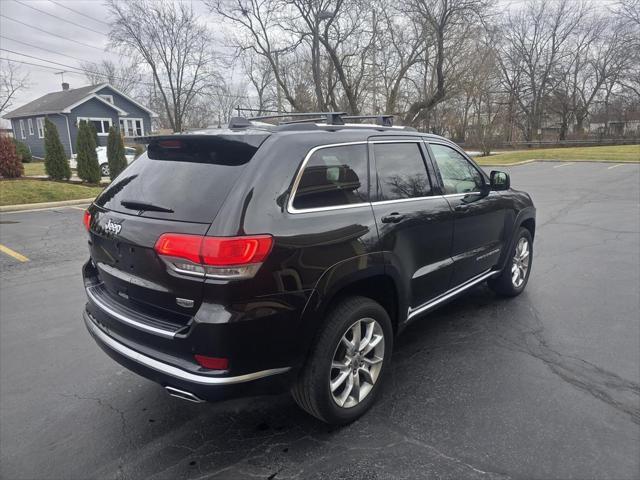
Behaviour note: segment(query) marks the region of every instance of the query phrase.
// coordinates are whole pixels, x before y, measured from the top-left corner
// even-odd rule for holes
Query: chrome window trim
[[[134,350],[119,342],[102,331],[88,316],[85,311],[85,322],[91,334],[93,335],[111,349],[137,363],[172,377],[189,382],[205,385],[225,385],[242,383],[290,371],[291,367],[285,367],[265,370],[232,377],[215,377],[204,375],[195,374],[157,360]]]
[[[174,339],[176,332],[166,330],[140,323],[125,316],[117,312],[112,309],[93,294],[90,287],[86,289],[87,297],[99,308],[109,315],[135,328],[168,338]]]
[[[384,205],[389,204],[402,203],[416,201],[420,201],[436,199],[440,199],[445,198],[441,195],[433,195],[429,196],[417,197],[398,199],[388,200],[376,201],[371,203],[371,205]]]
[[[449,198],[462,197],[469,195],[480,194],[482,193],[478,191],[475,191],[471,192],[467,192],[461,193],[449,194],[441,195],[445,198]]]
[[[500,271],[488,270],[453,288],[433,299],[417,307],[408,309],[408,314],[407,321],[418,315],[422,314],[449,299],[478,284],[487,279],[500,273]]]
[[[332,144],[321,145],[311,148],[303,160],[296,175],[287,204],[287,212],[291,214],[308,213],[336,210],[347,208],[353,208],[365,206],[369,206],[370,202],[365,202],[354,204],[337,205],[333,206],[309,208],[303,209],[297,209],[292,205],[303,174],[310,157],[317,151],[322,149],[354,145],[367,145],[368,141],[358,141],[354,142],[347,142]]]
[[[421,136],[420,138],[410,139],[386,140],[375,140],[347,142],[332,144],[322,145],[314,147],[307,153],[296,175],[291,194],[287,203],[287,212],[291,214],[308,213],[314,213],[354,208],[369,207],[373,205],[380,205],[424,200],[438,198],[443,198],[439,195],[434,195],[423,197],[419,197],[404,199],[385,200],[372,202],[364,202],[360,203],[301,209],[296,209],[293,205],[293,201],[306,166],[311,156],[317,151],[321,149],[326,148],[354,145],[382,144],[395,143],[414,143],[419,145],[425,141]]]
[[[419,144],[423,142],[423,140],[421,139],[415,138],[417,139],[410,139],[388,140],[371,140],[367,143],[377,144],[396,143],[414,143]]]

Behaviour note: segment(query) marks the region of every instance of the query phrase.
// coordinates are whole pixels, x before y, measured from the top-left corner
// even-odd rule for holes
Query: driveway
[[[544,163],[509,168],[513,186],[531,192],[539,212],[533,269],[527,290],[516,299],[498,299],[483,285],[457,301],[415,322],[397,342],[388,384],[376,406],[362,419],[341,429],[326,426],[301,412],[287,395],[196,405],[167,396],[161,387],[123,369],[98,349],[85,330],[80,315],[85,298],[79,271],[88,254],[81,207],[0,215],[0,243],[30,260],[21,261],[0,251],[0,478],[142,478],[385,479],[440,478],[444,479],[571,478],[639,479],[640,473],[640,165]]]

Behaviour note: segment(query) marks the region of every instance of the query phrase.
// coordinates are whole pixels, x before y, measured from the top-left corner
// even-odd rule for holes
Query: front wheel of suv
[[[533,257],[533,241],[530,231],[524,227],[520,227],[508,259],[502,272],[498,277],[488,280],[489,287],[497,293],[506,296],[514,296],[518,295],[524,290],[529,278]]]
[[[379,392],[391,355],[393,344],[393,331],[389,315],[381,305],[369,298],[356,296],[344,299],[331,311],[303,369],[292,390],[292,394],[297,404],[310,414],[327,423],[334,424],[346,424],[355,420],[366,412],[372,405]]]

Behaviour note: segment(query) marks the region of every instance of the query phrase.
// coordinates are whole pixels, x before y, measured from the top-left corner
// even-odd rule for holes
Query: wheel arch
[[[382,253],[373,253],[346,260],[328,269],[319,280],[302,314],[301,331],[301,338],[304,343],[303,350],[305,359],[312,345],[313,339],[317,336],[325,321],[327,314],[341,299],[351,295],[357,295],[370,298],[382,305],[390,316],[394,330],[394,335],[402,327],[401,316],[402,303],[399,294],[398,286],[394,278],[385,271]]]
[[[499,266],[499,270],[503,269],[507,261],[516,239],[517,233],[521,227],[527,228],[531,234],[533,240],[535,236],[536,220],[536,212],[535,208],[531,206],[523,209],[518,213],[513,223],[513,227],[500,257]]]

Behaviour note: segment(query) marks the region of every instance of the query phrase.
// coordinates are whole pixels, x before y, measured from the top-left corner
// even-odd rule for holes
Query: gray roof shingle
[[[49,113],[58,113],[89,95],[91,91],[104,84],[97,84],[74,89],[58,91],[47,94],[10,112],[2,117],[7,119]]]

